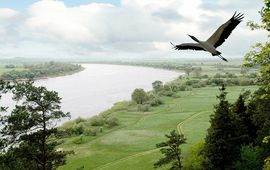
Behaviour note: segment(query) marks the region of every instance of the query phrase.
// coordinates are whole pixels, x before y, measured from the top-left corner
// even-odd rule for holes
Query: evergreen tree
[[[234,143],[238,140],[235,133],[237,129],[234,123],[230,109],[230,105],[226,98],[226,94],[224,84],[220,89],[220,95],[216,97],[219,99],[219,104],[215,105],[215,110],[213,115],[211,115],[210,120],[211,125],[209,129],[208,128],[208,133],[205,140],[205,146],[203,152],[207,162],[204,163],[205,169],[210,170],[230,170],[233,162],[238,155],[240,148]]]
[[[233,119],[234,119],[236,126],[237,124],[238,129],[236,132],[236,137],[237,135],[239,139],[238,142],[239,147],[240,145],[252,143],[254,138],[256,135],[256,127],[253,125],[252,120],[252,113],[251,115],[248,111],[247,112],[248,108],[245,103],[245,98],[246,94],[240,94],[237,100],[234,104],[232,108]]]
[[[15,100],[19,101],[18,103],[10,114],[1,117],[2,128],[0,132],[1,137],[5,140],[5,149],[8,153],[0,155],[1,165],[0,169],[30,169],[37,169],[48,170],[55,169],[59,166],[65,164],[65,157],[68,152],[60,151],[56,151],[55,147],[60,144],[53,138],[57,132],[56,125],[59,120],[63,118],[69,117],[69,113],[65,113],[60,110],[60,101],[61,99],[55,91],[49,91],[44,87],[35,87],[32,82],[23,82],[21,83],[17,83],[12,90]],[[21,166],[16,166],[17,164]]]
[[[161,148],[160,151],[163,155],[164,153],[164,157],[162,158],[154,164],[154,167],[157,168],[163,166],[167,164],[172,163],[172,168],[171,166],[170,170],[181,170],[182,168],[182,164],[181,162],[182,158],[181,153],[181,149],[178,147],[183,144],[184,144],[186,140],[182,134],[179,134],[174,130],[170,132],[170,135],[164,135],[169,139],[165,142],[163,142],[156,145],[157,148]]]

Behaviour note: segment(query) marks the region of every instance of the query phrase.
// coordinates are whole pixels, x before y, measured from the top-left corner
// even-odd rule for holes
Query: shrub
[[[72,133],[78,135],[80,135],[84,133],[84,131],[85,127],[83,123],[78,123],[80,124],[74,124],[72,128]]]
[[[162,101],[160,98],[157,97],[155,98],[151,100],[150,100],[149,104],[152,106],[158,106],[164,103]]]
[[[138,111],[145,112],[149,111],[150,107],[149,104],[139,104],[138,107]]]
[[[215,86],[220,86],[226,83],[225,82],[223,79],[216,78],[214,78],[210,80],[211,86],[213,84]]]
[[[104,118],[101,116],[92,116],[94,117],[90,118],[90,124],[93,126],[103,126],[104,124]]]
[[[78,124],[82,122],[85,122],[87,120],[80,117],[78,117],[78,118],[74,120],[76,124]]]
[[[203,152],[204,144],[205,146],[204,141],[200,141],[200,142],[190,147],[188,151],[187,155],[184,160],[184,165],[183,169],[186,170],[204,170],[203,165],[203,164],[205,161],[205,159],[202,153]]]
[[[239,80],[239,84],[240,86],[244,86],[253,85],[254,84],[253,81],[246,78],[242,78],[240,79]]]
[[[110,117],[106,119],[106,125],[109,127],[113,127],[118,125],[119,123],[118,119],[115,117]]]
[[[234,169],[237,170],[261,170],[263,166],[263,160],[261,156],[263,152],[263,149],[258,147],[258,146],[255,147],[251,145],[245,145],[241,147],[240,160],[237,160],[234,165]]]
[[[193,84],[192,87],[193,88],[201,88],[200,84],[198,82],[197,84]]]
[[[163,87],[163,83],[164,82],[157,80],[156,81],[152,83],[152,86],[153,90],[157,92],[158,91],[162,89]]]
[[[199,80],[188,80],[184,83],[188,86],[192,86],[191,85],[199,83]]]
[[[81,135],[72,140],[73,143],[76,144],[82,144],[83,143],[83,139],[84,135]]]
[[[84,132],[84,135],[89,136],[96,136],[98,132],[99,131],[95,128],[86,128]]]
[[[170,97],[175,93],[172,91],[166,91],[164,90],[160,92],[161,95]]]
[[[200,76],[200,78],[208,78],[209,76],[205,74],[205,75]]]
[[[187,87],[186,85],[180,85],[178,88],[179,91],[186,91]]]

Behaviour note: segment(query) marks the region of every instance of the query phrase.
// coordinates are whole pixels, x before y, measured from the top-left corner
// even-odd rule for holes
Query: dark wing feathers
[[[173,43],[170,43],[174,46],[172,47],[176,50],[188,50],[186,49],[195,50],[201,50],[205,51],[200,44],[196,43],[183,43],[178,45],[174,45]]]
[[[229,20],[218,28],[216,31],[207,41],[208,42],[211,44],[213,44],[214,47],[218,47],[219,46],[228,38],[231,33],[235,28],[242,20],[244,18],[243,14],[240,13],[236,14],[236,11],[230,20]]]

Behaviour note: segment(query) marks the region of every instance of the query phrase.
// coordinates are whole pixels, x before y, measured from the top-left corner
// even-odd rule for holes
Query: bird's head
[[[193,36],[188,34],[188,36],[192,38],[194,41],[199,42],[199,40],[195,37]]]

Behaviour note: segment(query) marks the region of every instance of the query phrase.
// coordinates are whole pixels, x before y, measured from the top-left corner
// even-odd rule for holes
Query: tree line
[[[16,70],[12,70],[7,72],[4,72],[0,77],[0,79],[5,80],[21,80],[32,79],[45,78],[52,76],[56,76],[68,74],[78,71],[82,70],[83,69],[81,65],[77,64],[64,63],[52,62],[46,62],[48,63],[37,64],[33,64],[27,65],[27,64],[23,66],[24,70],[19,70],[21,71]]]

